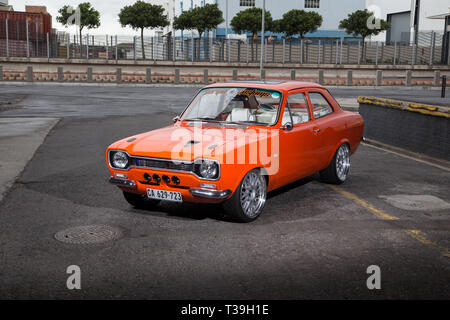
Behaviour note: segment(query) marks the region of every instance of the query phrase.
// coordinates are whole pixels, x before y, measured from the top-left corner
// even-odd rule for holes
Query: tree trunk
[[[144,31],[144,28],[141,28],[141,44],[142,52],[142,56],[145,61],[146,58],[145,54],[144,39],[143,35]]]

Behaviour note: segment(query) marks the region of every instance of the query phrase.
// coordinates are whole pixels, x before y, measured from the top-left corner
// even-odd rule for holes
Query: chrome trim
[[[220,191],[207,189],[190,189],[189,192],[194,196],[206,198],[211,199],[224,199],[228,197],[232,194],[232,190],[224,190]]]
[[[131,180],[121,179],[117,179],[113,177],[110,177],[109,182],[114,185],[122,187],[132,188],[136,188],[136,184],[135,182]]]
[[[108,164],[111,169],[121,171],[128,171],[132,168],[137,168],[150,169],[159,171],[176,172],[192,174],[201,180],[210,181],[218,181],[221,176],[221,165],[219,161],[214,159],[204,158],[197,158],[193,161],[178,160],[174,159],[156,158],[147,157],[131,156],[128,152],[124,150],[111,149],[107,151],[108,160]],[[129,166],[125,169],[115,168],[117,167],[113,166],[110,160],[110,152],[124,152],[130,158],[140,159],[145,160],[152,160],[161,161],[190,164],[194,164],[202,160],[208,160],[216,162],[218,165],[218,177],[215,179],[209,179],[202,177],[198,175],[193,171],[170,169],[141,166],[134,166],[136,165]]]

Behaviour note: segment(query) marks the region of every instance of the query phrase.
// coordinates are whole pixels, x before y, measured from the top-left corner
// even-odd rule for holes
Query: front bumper
[[[114,185],[121,187],[131,188],[134,189],[136,188],[136,184],[135,182],[131,180],[121,179],[117,179],[113,177],[110,177],[109,182]]]
[[[222,191],[207,189],[190,189],[189,191],[193,196],[206,198],[209,199],[225,199],[231,195],[233,191],[229,190],[220,190]]]
[[[232,194],[232,190],[218,190],[199,188],[189,188],[189,190],[172,190],[175,191],[182,192],[184,198],[189,195],[191,199],[199,198],[207,200],[223,200],[227,198]],[[139,191],[138,185],[135,181],[126,179],[117,179],[113,177],[110,177],[109,182],[112,184],[117,186],[121,188],[125,188],[131,190],[136,190],[133,192]],[[161,188],[163,186],[158,184],[157,188]],[[144,188],[150,187],[146,185]],[[163,187],[162,189],[168,189]]]

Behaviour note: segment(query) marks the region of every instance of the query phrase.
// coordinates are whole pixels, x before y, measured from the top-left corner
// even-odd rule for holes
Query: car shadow
[[[268,200],[275,197],[292,190],[305,185],[310,182],[315,181],[320,179],[320,175],[318,174],[314,174],[314,175],[301,179],[279,188],[268,193],[267,198]]]
[[[170,202],[162,201],[157,206],[147,209],[141,209],[133,208],[132,211],[142,215],[151,216],[160,216],[177,219],[199,220],[210,219],[227,222],[235,222],[232,218],[227,216],[220,204],[199,204],[186,202],[182,204],[178,204]]]
[[[154,207],[147,209],[139,209],[133,208],[132,211],[139,214],[149,216],[159,216],[177,219],[198,220],[210,219],[224,222],[239,223],[234,218],[226,215],[221,205],[219,204],[206,204],[186,203],[180,204],[164,201]],[[315,174],[284,186],[268,193],[267,200],[269,200],[292,190],[319,179],[319,175]]]

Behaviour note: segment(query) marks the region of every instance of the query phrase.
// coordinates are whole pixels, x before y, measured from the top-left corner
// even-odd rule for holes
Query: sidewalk
[[[0,118],[0,202],[4,195],[11,186],[26,166],[29,160],[31,160],[36,151],[43,142],[45,138],[52,128],[58,123],[59,119],[55,118]]]

